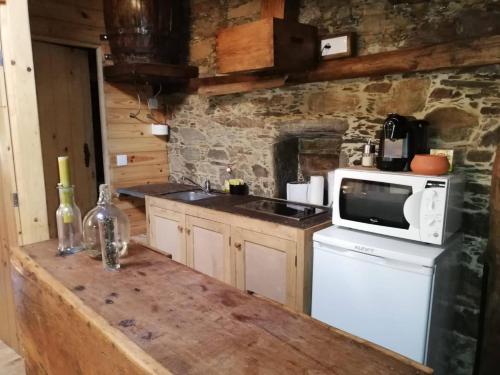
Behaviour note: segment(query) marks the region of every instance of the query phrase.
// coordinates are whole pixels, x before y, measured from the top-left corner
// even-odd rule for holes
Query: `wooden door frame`
[[[40,130],[32,48],[32,38],[29,19],[28,0],[10,0],[6,2],[0,2],[0,85],[0,164],[1,182],[0,197],[3,214],[0,218],[0,256],[4,261],[10,258],[10,248],[17,245],[25,245],[49,239],[49,234]],[[64,44],[70,46],[91,48],[96,50],[99,100],[105,181],[109,183],[109,164],[106,145],[106,117],[104,97],[103,62],[103,50],[99,44],[90,45],[67,40],[47,40],[43,41]],[[8,337],[3,338],[20,353],[16,330],[12,325],[15,320],[14,306],[10,304],[7,309],[7,318],[10,322],[0,322],[7,325]],[[0,287],[10,289],[10,283],[2,276],[0,280]],[[9,272],[10,267],[6,266],[1,271]]]
[[[5,76],[5,87],[0,87],[0,90],[5,91],[8,109],[8,119],[12,145],[11,155],[5,149],[1,150],[3,161],[12,158],[14,168],[10,171],[6,171],[10,180],[14,182],[5,193],[12,201],[12,194],[17,194],[19,203],[18,207],[13,207],[12,203],[7,207],[19,216],[18,229],[18,244],[27,244],[45,240],[49,238],[41,144],[39,129],[38,111],[32,52],[27,0],[16,0],[0,5],[0,30]]]
[[[8,176],[13,183],[8,191],[4,191],[5,201],[12,200],[12,194],[17,193],[19,200],[19,207],[11,208],[15,217],[20,217],[17,223],[18,235],[17,241],[20,246],[49,239],[41,142],[32,48],[32,39],[66,45],[72,47],[82,47],[96,49],[98,89],[101,124],[101,136],[105,182],[109,184],[110,180],[109,162],[107,153],[106,120],[103,68],[103,50],[100,44],[81,43],[71,40],[44,38],[31,35],[28,6],[28,0],[15,0],[0,4],[0,32],[5,74],[5,88],[0,87],[0,91],[4,91],[7,99],[12,146],[11,150],[0,149],[3,161],[10,157],[13,162],[13,169]]]

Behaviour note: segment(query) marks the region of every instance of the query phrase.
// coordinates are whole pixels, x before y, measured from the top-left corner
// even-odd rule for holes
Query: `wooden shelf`
[[[190,79],[198,77],[198,67],[155,63],[134,63],[132,64],[119,64],[104,67],[104,74],[105,80],[109,82],[122,83],[148,82],[152,83],[159,82],[166,82],[179,83],[188,82]]]
[[[277,75],[260,75],[241,74],[237,75],[232,75],[201,78],[197,80],[198,90],[198,94],[208,96],[213,96],[240,93],[261,89],[269,89],[284,86],[286,82],[286,77]]]
[[[488,65],[500,63],[500,34],[478,38],[460,40],[427,46],[403,49],[375,54],[321,62],[315,69],[300,73],[292,73],[288,75],[277,75],[269,76],[245,74],[204,78],[197,79],[198,91],[199,95],[213,96],[247,92],[259,89],[270,88],[306,83],[388,75],[402,73],[430,71],[434,70]]]

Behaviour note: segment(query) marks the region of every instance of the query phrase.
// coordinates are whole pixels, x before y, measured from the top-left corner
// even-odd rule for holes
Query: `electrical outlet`
[[[128,164],[128,159],[127,155],[116,155],[116,163],[118,167],[123,166],[129,165]]]
[[[350,35],[343,35],[322,39],[321,41],[320,48],[322,57],[336,55],[340,56],[344,56],[350,53]]]
[[[159,107],[158,99],[155,97],[150,97],[152,98],[148,98],[148,108],[151,110],[158,109]]]

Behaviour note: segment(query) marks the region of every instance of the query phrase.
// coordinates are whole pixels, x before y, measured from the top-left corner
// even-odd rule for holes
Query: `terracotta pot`
[[[411,169],[414,173],[426,175],[436,175],[434,176],[445,174],[449,171],[449,162],[446,156],[440,155],[417,154],[414,157],[410,165]]]

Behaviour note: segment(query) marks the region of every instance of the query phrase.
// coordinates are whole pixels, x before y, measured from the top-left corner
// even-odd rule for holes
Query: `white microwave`
[[[366,170],[353,168],[335,169],[333,195],[333,206],[332,223],[338,226],[439,245],[443,244],[449,237],[460,229],[462,212],[464,183],[463,178],[458,175],[432,176],[419,175],[406,172],[389,172],[374,170]]]

